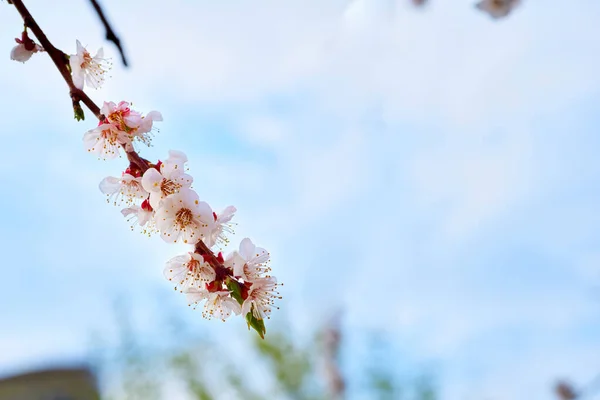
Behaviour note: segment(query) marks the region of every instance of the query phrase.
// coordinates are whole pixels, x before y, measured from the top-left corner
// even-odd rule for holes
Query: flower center
[[[195,273],[200,264],[200,262],[194,259],[192,259],[188,264],[188,269],[190,273]]]
[[[121,111],[115,111],[108,116],[109,121],[118,126],[119,129],[125,132],[130,133],[134,130],[131,128],[126,124],[124,119],[125,115],[124,116],[125,113]]]
[[[176,216],[175,223],[181,228],[179,229],[183,229],[185,228],[191,224],[193,219],[193,215],[191,210],[187,208],[181,208],[181,209],[177,211]]]
[[[92,58],[89,52],[87,52],[87,51],[83,53],[83,61],[81,64],[81,68],[85,69],[89,68],[92,61]]]
[[[160,188],[162,193],[166,196],[168,196],[175,193],[176,191],[182,187],[181,185],[169,179],[163,179]]]
[[[105,139],[108,143],[112,145],[116,145],[118,143],[117,136],[111,129],[104,129],[106,130],[102,130],[101,137]]]

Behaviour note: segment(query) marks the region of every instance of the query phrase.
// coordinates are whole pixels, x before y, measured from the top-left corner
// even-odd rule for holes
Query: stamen
[[[191,224],[193,217],[192,211],[186,208],[181,208],[181,209],[177,211],[176,216],[175,223],[180,227],[181,231]]]

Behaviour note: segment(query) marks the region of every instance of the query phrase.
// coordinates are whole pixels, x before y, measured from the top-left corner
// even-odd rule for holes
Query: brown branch
[[[106,40],[110,41],[114,43],[118,49],[122,60],[123,65],[127,67],[128,63],[121,44],[120,40],[114,32],[104,13],[102,8],[96,0],[90,0],[94,8],[106,30]]]
[[[195,244],[195,252],[203,256],[204,260],[212,266],[217,276],[217,279],[222,280],[229,276],[233,277],[233,273],[228,268],[224,266],[206,244],[201,240]]]
[[[70,90],[70,96],[73,102],[74,107],[79,107],[79,101],[83,102],[92,113],[100,120],[104,119],[99,107],[81,90],[75,87],[71,74],[67,66],[69,61],[68,57],[65,53],[58,49],[51,43],[23,3],[22,0],[10,0],[22,17],[26,27],[32,31],[44,49],[51,58],[67,84]]]

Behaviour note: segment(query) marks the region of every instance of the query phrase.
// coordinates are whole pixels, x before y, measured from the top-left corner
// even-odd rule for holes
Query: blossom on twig
[[[27,31],[23,31],[22,34],[21,39],[15,38],[17,45],[12,48],[10,55],[10,59],[23,63],[29,60],[34,53],[40,52],[44,50],[41,46],[28,37]]]
[[[96,89],[100,88],[106,80],[106,73],[111,69],[111,64],[109,60],[104,57],[104,53],[102,47],[98,50],[95,56],[92,56],[90,52],[77,40],[76,45],[77,50],[76,54],[70,55],[69,62],[71,68],[74,85],[79,89],[83,89],[85,83],[90,87]]]

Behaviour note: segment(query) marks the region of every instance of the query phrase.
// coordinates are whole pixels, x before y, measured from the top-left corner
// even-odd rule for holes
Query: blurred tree
[[[120,344],[116,348],[115,357],[104,358],[98,365],[105,375],[104,398],[115,400],[161,399],[178,400],[208,400],[233,399],[256,400],[268,399],[295,400],[335,400],[359,398],[389,400],[434,400],[438,398],[430,377],[423,374],[412,380],[399,378],[395,366],[377,357],[379,349],[389,360],[390,348],[381,340],[367,346],[367,356],[359,357],[349,348],[343,348],[343,334],[337,323],[328,325],[305,343],[293,339],[288,329],[273,332],[264,340],[258,338],[254,339],[251,353],[238,354],[222,345],[222,339],[216,344],[207,339],[181,340],[186,342],[162,350],[141,344],[140,336],[131,330],[125,317],[121,314]],[[361,370],[349,372],[348,362],[358,359]],[[179,328],[173,329],[181,334],[185,329]]]

